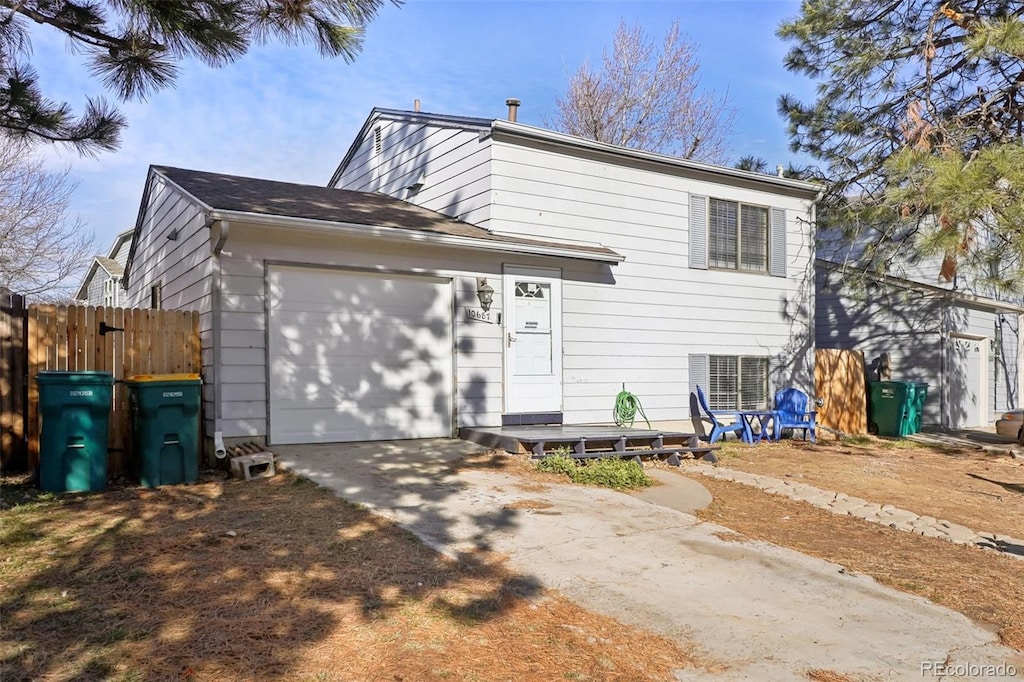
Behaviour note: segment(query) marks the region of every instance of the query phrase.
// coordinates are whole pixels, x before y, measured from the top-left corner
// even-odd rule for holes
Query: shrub
[[[596,485],[616,489],[631,489],[651,486],[654,482],[644,471],[642,466],[633,461],[616,458],[604,458],[581,463],[569,456],[557,454],[538,461],[537,470],[567,475],[574,483]]]
[[[578,467],[575,461],[572,457],[562,454],[557,454],[545,457],[536,464],[539,471],[566,475],[572,478],[575,474]]]

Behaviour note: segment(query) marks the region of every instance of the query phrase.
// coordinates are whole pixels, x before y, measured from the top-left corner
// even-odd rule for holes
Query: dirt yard
[[[973,620],[996,630],[1005,644],[1024,651],[1024,560],[985,550],[922,537],[832,513],[743,485],[691,475],[710,490],[716,500],[699,517],[727,526],[747,538],[767,541],[832,561],[903,591],[916,594],[963,613]],[[720,451],[720,466],[793,480],[960,523],[974,529],[1024,538],[1024,463],[1009,457],[988,455],[976,450],[939,450],[903,441],[865,438],[843,443],[828,442],[817,445],[789,441],[751,446],[730,443]]]
[[[501,557],[482,553],[451,561],[438,556],[401,529],[302,480],[283,475],[246,484],[211,476],[199,484],[150,490],[121,486],[103,493],[51,496],[4,480],[0,538],[5,554],[0,563],[0,679],[80,680],[194,679],[395,680],[663,680],[695,660],[684,643],[668,641],[592,614],[508,571]],[[1024,651],[1024,560],[917,536],[827,512],[745,486],[690,474],[716,497],[700,517],[731,528],[730,541],[765,540],[838,563],[849,570],[947,606],[1000,633],[1004,643]],[[729,445],[721,451],[722,466],[787,478],[947,519],[978,529],[1024,538],[1024,468],[1013,459],[865,439],[846,443]],[[523,476],[523,485],[540,492],[559,475],[537,473],[527,457],[490,453],[463,461],[459,467],[498,469]],[[829,671],[805,671],[809,680],[843,680]]]
[[[938,449],[907,441],[864,436],[849,438],[842,442],[828,440],[815,444],[787,440],[750,446],[730,441],[719,453],[722,466],[792,480],[884,504],[890,504],[920,514],[953,521],[981,532],[987,531],[1024,539],[1024,461],[1001,455],[991,455],[979,450]]]
[[[0,519],[0,611],[4,616],[0,641],[0,680],[387,680],[665,680],[692,659],[676,643],[641,632],[586,611],[503,568],[501,557],[480,554],[447,561],[389,522],[339,500],[310,483],[281,474],[275,478],[248,483],[215,479],[200,484],[147,490],[124,486],[97,494],[47,495],[5,481]]]

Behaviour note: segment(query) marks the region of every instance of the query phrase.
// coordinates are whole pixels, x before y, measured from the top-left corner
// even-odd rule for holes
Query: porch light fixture
[[[486,278],[477,278],[477,295],[482,308],[486,313],[490,308],[493,301],[494,292],[494,288],[488,284]]]

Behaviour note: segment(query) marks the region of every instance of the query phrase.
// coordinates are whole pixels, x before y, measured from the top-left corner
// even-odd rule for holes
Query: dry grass
[[[103,493],[59,496],[42,495],[7,482],[0,540],[7,556],[0,564],[0,607],[5,622],[0,640],[0,679],[71,680],[108,679],[271,680],[664,680],[693,660],[674,643],[585,611],[558,595],[545,592],[530,578],[509,572],[499,555],[480,553],[453,561],[439,556],[390,523],[299,479],[281,475],[251,483],[217,480],[154,490],[116,488]]]
[[[1024,609],[1019,598],[1024,591],[1024,561],[995,552],[918,536],[846,516],[838,516],[807,504],[768,494],[745,485],[696,476],[698,480],[710,490],[715,498],[712,505],[698,513],[700,518],[727,526],[749,538],[766,541],[834,562],[853,572],[870,575],[880,582],[905,592],[915,594],[960,612],[977,622],[998,630],[1003,643],[1024,651]]]
[[[753,447],[731,442],[719,453],[722,466],[750,472],[797,480],[818,487],[842,492],[883,504],[890,504],[922,514],[957,522],[973,529],[1024,538],[1024,462],[1006,456],[989,454],[979,450],[936,449],[912,442],[863,436],[838,443],[831,440],[814,444],[792,441],[759,444]]]

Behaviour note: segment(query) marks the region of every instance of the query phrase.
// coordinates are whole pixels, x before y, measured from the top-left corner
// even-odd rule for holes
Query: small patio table
[[[744,430],[744,441],[750,443],[758,443],[768,436],[768,428],[771,427],[775,432],[778,416],[778,412],[769,410],[739,411],[740,417],[744,420],[746,427]],[[758,430],[754,432],[754,422],[757,421],[758,426]]]

